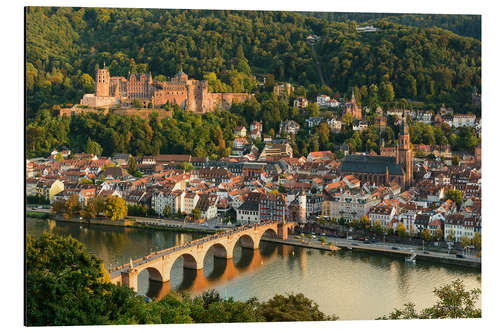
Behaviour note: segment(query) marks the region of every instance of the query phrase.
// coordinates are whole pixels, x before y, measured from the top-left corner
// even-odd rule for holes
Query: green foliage
[[[129,161],[128,165],[127,170],[129,174],[135,177],[138,177],[140,172],[137,168],[137,166],[135,158],[132,155],[129,160]]]
[[[429,230],[429,229],[426,228],[423,233],[423,238],[427,241],[429,241],[431,238],[431,234]]]
[[[395,23],[418,27],[438,27],[449,30],[457,34],[481,40],[481,17],[478,15],[456,15],[434,14],[400,14],[368,13],[324,12],[305,12],[304,14],[321,18],[333,21],[344,22],[356,21],[360,25],[366,25],[371,24],[381,19]]]
[[[27,204],[35,204],[46,205],[50,204],[50,200],[47,198],[39,194],[35,195],[28,195],[26,199]]]
[[[290,294],[286,296],[276,295],[268,301],[261,304],[257,307],[257,313],[266,319],[264,320],[270,322],[285,321],[323,321],[336,320],[339,318],[334,315],[326,315],[320,311],[317,304],[300,293],[298,294]]]
[[[137,204],[139,205],[127,205],[127,215],[130,216],[135,216],[146,217],[157,216],[156,212],[153,209],[141,204]]]
[[[424,309],[418,314],[414,303],[407,303],[402,309],[396,309],[388,315],[377,319],[393,320],[400,319],[434,319],[457,318],[481,318],[481,309],[476,307],[481,293],[481,289],[466,290],[462,280],[457,279],[451,283],[440,288],[435,288],[434,293],[438,300],[434,306]]]
[[[93,154],[99,156],[102,154],[102,148],[100,144],[98,142],[94,141],[89,137],[86,144],[85,149],[84,151],[89,154]]]
[[[407,237],[408,235],[408,233],[403,223],[401,222],[400,222],[397,227],[397,230],[396,230],[399,237]]]
[[[167,205],[164,208],[163,212],[163,216],[168,217],[172,216],[171,215],[171,207]]]
[[[122,219],[128,214],[127,206],[124,200],[117,196],[96,197],[88,199],[85,207],[81,206],[78,195],[74,194],[67,201],[55,201],[52,205],[52,209],[55,213],[62,214],[67,218],[78,216],[88,219],[92,219],[102,215],[114,221]]]
[[[113,221],[119,220],[124,218],[127,214],[127,205],[123,199],[117,196],[107,196],[104,200],[104,206],[103,213],[105,217],[109,218]]]
[[[275,81],[288,81],[308,88],[308,98],[326,89],[316,87],[319,77],[311,48],[305,38],[313,32],[321,37],[314,47],[325,74],[326,87],[335,87],[335,93],[350,92],[355,85],[369,87],[370,93],[360,94],[371,103],[391,100],[389,82],[393,88],[395,99],[403,97],[449,104],[456,110],[470,110],[470,94],[474,86],[481,90],[481,42],[472,38],[465,38],[439,28],[425,26],[463,27],[454,31],[480,30],[480,16],[451,15],[441,16],[425,15],[424,21],[417,15],[404,16],[392,15],[389,20],[373,21],[380,32],[369,34],[356,33],[355,25],[328,20],[322,15],[348,15],[336,13],[306,13],[259,11],[207,11],[118,8],[69,8],[27,7],[26,12],[26,73],[28,116],[32,119],[43,104],[77,103],[83,94],[94,91],[93,75],[105,61],[113,75],[125,76],[129,73],[152,72],[155,78],[164,79],[158,75],[173,76],[181,67],[192,77],[201,80],[206,73],[216,73],[222,84],[216,90],[240,91],[254,87],[253,73],[260,77],[268,73],[265,89],[272,91]],[[417,24],[418,28],[396,24]]]
[[[481,250],[481,234],[480,232],[476,232],[473,237],[472,242],[476,250]]]
[[[26,246],[26,276],[27,282],[26,321],[29,326],[64,325],[77,325],[104,324],[108,323],[107,295],[111,292],[112,286],[106,283],[106,279],[101,261],[93,255],[89,255],[81,243],[70,237],[64,238],[49,234],[43,234],[38,240],[27,235]]]
[[[448,189],[445,195],[445,200],[451,200],[456,203],[459,206],[459,208],[462,203],[463,199],[463,195],[461,191],[460,190],[452,189]]]
[[[191,213],[192,217],[196,220],[200,218],[201,216],[201,212],[198,208],[194,208]]]

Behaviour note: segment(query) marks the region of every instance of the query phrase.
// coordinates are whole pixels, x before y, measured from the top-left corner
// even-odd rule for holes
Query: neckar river
[[[281,245],[262,241],[257,251],[236,246],[233,260],[218,259],[209,253],[205,259],[203,272],[182,268],[182,258],[175,263],[171,273],[171,281],[163,284],[150,280],[146,269],[139,276],[138,293],[154,297],[161,297],[171,290],[188,292],[194,296],[210,288],[218,290],[222,296],[244,301],[254,296],[265,301],[276,294],[301,293],[315,301],[324,313],[337,315],[344,320],[368,320],[387,314],[409,302],[416,303],[418,309],[433,305],[436,300],[432,290],[460,277],[467,288],[480,287],[480,271],[473,269],[419,262],[415,265],[407,265],[403,259],[371,254],[343,251],[333,253],[297,247]],[[38,237],[43,231],[65,236],[70,235],[85,244],[88,250],[102,259],[106,267],[128,263],[130,259],[141,257],[155,250],[166,248],[204,236],[203,234],[160,231],[102,226],[82,226],[73,223],[57,222],[26,218],[26,234]]]

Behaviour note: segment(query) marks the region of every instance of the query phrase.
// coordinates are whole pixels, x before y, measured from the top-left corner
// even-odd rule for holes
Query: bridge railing
[[[137,264],[147,259],[166,255],[187,248],[200,245],[213,240],[245,231],[253,228],[262,226],[266,225],[270,225],[280,223],[275,221],[263,221],[259,223],[243,225],[239,227],[227,231],[216,233],[216,234],[193,240],[182,244],[178,245],[162,250],[153,252],[147,255],[137,259],[131,261],[133,265]],[[114,272],[122,270],[129,267],[131,265],[128,263],[115,267],[110,268],[109,273]]]

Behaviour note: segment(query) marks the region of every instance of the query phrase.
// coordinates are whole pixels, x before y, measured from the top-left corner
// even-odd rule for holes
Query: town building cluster
[[[90,198],[102,196],[119,196],[130,206],[143,206],[161,216],[189,216],[196,210],[201,221],[223,218],[237,224],[249,224],[267,220],[276,221],[289,220],[304,224],[322,218],[348,221],[368,219],[372,225],[380,223],[383,229],[395,229],[402,224],[410,232],[429,230],[432,235],[440,232],[458,241],[463,236],[471,238],[481,230],[481,145],[476,147],[473,155],[461,154],[458,163],[452,163],[453,153],[449,145],[433,145],[411,144],[407,119],[428,124],[448,123],[451,128],[474,127],[480,134],[480,120],[469,114],[454,114],[453,110],[443,105],[437,112],[401,109],[375,110],[370,120],[383,134],[391,118],[399,127],[396,146],[387,147],[381,141],[380,152],[350,153],[347,143],[337,147],[344,157],[338,160],[332,151],[311,151],[307,156],[295,157],[289,138],[304,130],[310,130],[326,121],[331,131],[338,132],[346,125],[342,119],[349,114],[353,131],[365,131],[368,127],[367,113],[373,113],[359,105],[353,92],[350,100],[337,100],[326,95],[318,95],[316,102],[321,109],[334,110],[327,119],[322,116],[310,117],[300,124],[293,120],[282,120],[277,137],[264,134],[262,121],[253,121],[248,128],[241,126],[233,128],[234,139],[231,154],[219,160],[183,155],[164,154],[153,156],[139,156],[135,158],[141,177],[136,177],[127,172],[132,155],[119,153],[109,157],[99,157],[87,154],[71,154],[69,150],[55,151],[47,158],[37,158],[27,161],[26,194],[44,197],[52,203],[59,200],[66,200],[76,194],[81,205],[85,206]],[[229,95],[208,93],[207,81],[190,80],[182,71],[168,81],[160,82],[152,78],[150,74],[130,74],[128,78],[112,77],[106,69],[98,69],[96,80],[96,93],[84,96],[81,104],[92,106],[130,103],[133,98],[153,105],[176,104],[196,112],[208,112],[221,103],[247,99],[249,94],[235,94]],[[273,93],[278,96],[291,96],[294,92],[294,87],[289,82],[275,85]],[[293,105],[300,109],[307,108],[309,102],[305,96],[296,96]],[[456,191],[462,194],[461,200],[453,200],[449,194]],[[434,159],[423,158],[433,153]],[[341,120],[335,117],[335,113],[342,115]]]
[[[51,201],[66,200],[76,194],[83,207],[90,198],[101,196],[119,196],[130,206],[142,205],[151,209],[159,216],[178,214],[191,215],[195,209],[200,212],[198,221],[229,217],[235,224],[250,224],[265,220],[276,221],[288,220],[304,224],[322,218],[350,221],[359,220],[366,216],[372,225],[380,223],[382,228],[395,230],[402,223],[408,232],[421,232],[427,228],[432,235],[440,232],[458,241],[463,236],[471,238],[481,230],[481,181],[480,160],[462,160],[459,165],[448,165],[441,159],[431,160],[415,158],[409,143],[409,133],[403,120],[395,157],[389,156],[360,154],[348,155],[339,161],[331,151],[318,151],[299,158],[293,156],[288,143],[269,142],[261,152],[257,148],[249,154],[224,158],[217,161],[185,155],[162,155],[137,157],[137,169],[144,174],[140,177],[131,176],[127,170],[131,158],[130,154],[116,154],[110,157],[99,157],[88,154],[73,154],[69,151],[53,152],[49,158],[38,158],[27,161],[26,194],[42,196]],[[462,192],[462,202],[455,202],[446,196],[451,189]],[[248,134],[245,128],[241,126],[234,129],[237,138],[245,139]],[[261,130],[262,123],[254,122],[251,132]],[[191,165],[193,169],[186,169],[185,165]]]

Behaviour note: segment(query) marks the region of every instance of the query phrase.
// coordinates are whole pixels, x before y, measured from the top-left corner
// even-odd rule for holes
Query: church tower
[[[98,97],[106,97],[110,96],[110,76],[109,71],[105,68],[101,69],[97,69],[96,80],[95,85],[96,83],[96,91],[95,95]]]
[[[397,163],[401,165],[401,166],[404,171],[404,182],[406,187],[411,185],[413,181],[413,166],[412,162],[413,158],[413,155],[410,142],[410,136],[408,128],[406,121],[406,118],[403,118],[400,128],[396,156]]]

